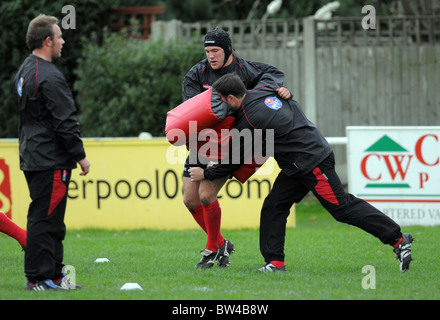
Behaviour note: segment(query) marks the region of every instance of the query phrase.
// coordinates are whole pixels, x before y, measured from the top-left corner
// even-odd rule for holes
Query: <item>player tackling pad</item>
[[[212,88],[211,88],[184,102],[167,113],[165,132],[168,141],[172,144],[176,146],[186,145],[189,149],[210,160],[217,162],[227,156],[229,152],[229,144],[231,139],[230,130],[234,128],[235,118],[229,115],[229,107],[221,100],[221,96]],[[255,173],[260,165],[253,163],[243,165],[232,174],[242,183]]]

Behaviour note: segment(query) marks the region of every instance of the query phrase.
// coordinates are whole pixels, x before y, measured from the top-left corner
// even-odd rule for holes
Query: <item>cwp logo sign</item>
[[[401,224],[422,224],[427,225],[440,224],[440,127],[347,127],[349,183],[350,192],[374,205]]]
[[[440,161],[440,157],[434,155],[433,160],[427,160],[423,152],[429,151],[435,149],[432,142],[439,143],[439,136],[432,134],[425,134],[417,140],[413,153],[385,135],[366,150],[366,154],[361,163],[361,171],[364,177],[370,181],[365,188],[412,188],[408,182],[407,176],[412,160],[418,161],[420,165],[430,167],[437,166]],[[429,173],[425,171],[417,172],[419,182],[417,187],[423,189],[430,178]],[[376,176],[372,176],[370,170],[374,170],[381,167],[379,162],[383,162],[385,166],[386,172],[377,172]],[[422,148],[425,143],[430,145],[430,148]],[[424,141],[429,139],[433,141]],[[381,181],[387,181],[382,184]]]
[[[0,159],[0,211],[4,212],[10,219],[12,212],[11,213],[12,204],[11,191],[10,174],[9,167],[6,163],[5,159]]]

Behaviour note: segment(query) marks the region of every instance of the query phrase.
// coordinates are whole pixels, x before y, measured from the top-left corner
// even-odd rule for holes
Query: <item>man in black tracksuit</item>
[[[390,218],[365,201],[345,192],[341,182],[335,171],[334,157],[331,148],[316,126],[307,119],[297,102],[280,98],[271,86],[260,86],[256,89],[247,91],[240,79],[234,74],[222,76],[212,87],[236,113],[236,127],[237,131],[251,130],[254,135],[272,132],[273,140],[265,139],[265,143],[273,143],[273,155],[281,170],[273,186],[262,207],[260,229],[260,250],[267,264],[259,271],[285,271],[284,260],[284,246],[286,222],[292,205],[301,201],[310,190],[330,214],[337,220],[360,228],[378,238],[385,244],[392,245],[400,261],[401,272],[408,270],[411,259],[411,248],[412,236],[401,232],[399,225]],[[229,175],[241,165],[240,163],[224,164],[220,163],[202,170],[191,169],[190,173],[194,180],[206,179],[210,180]],[[241,145],[240,156],[244,162],[244,155],[248,154],[247,147],[252,147],[252,142]]]
[[[61,56],[61,50],[64,43],[57,18],[41,15],[31,21],[28,29],[26,41],[32,53],[23,63],[15,76],[13,92],[17,104],[19,127],[19,144],[20,168],[23,172],[27,181],[32,202],[29,207],[27,226],[27,237],[25,251],[25,272],[27,279],[26,289],[38,291],[79,288],[70,282],[63,274],[63,242],[66,231],[64,220],[69,182],[72,170],[79,164],[82,170],[81,175],[87,175],[90,164],[86,158],[80,133],[76,110],[71,92],[62,73],[52,64],[52,60]]]

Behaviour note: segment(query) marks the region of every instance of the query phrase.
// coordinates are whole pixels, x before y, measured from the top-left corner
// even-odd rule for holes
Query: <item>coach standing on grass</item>
[[[66,231],[64,220],[67,198],[67,192],[72,170],[79,164],[82,171],[79,175],[86,175],[89,171],[90,164],[86,157],[82,141],[73,98],[64,76],[51,61],[60,57],[64,42],[57,18],[44,15],[40,15],[31,21],[27,31],[26,42],[32,54],[26,58],[15,77],[13,91],[18,107],[20,168],[24,173],[32,201],[29,207],[27,226],[27,240],[25,250],[24,268],[27,279],[26,289],[39,291],[75,289],[81,287],[71,283],[62,273],[63,263],[63,242]]]

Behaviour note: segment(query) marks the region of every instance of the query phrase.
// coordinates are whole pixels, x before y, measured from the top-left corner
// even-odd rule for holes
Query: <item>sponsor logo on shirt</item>
[[[17,85],[17,91],[20,97],[22,96],[22,92],[23,82],[23,80],[24,82],[23,77],[21,77],[18,82]]]
[[[281,100],[276,97],[269,97],[265,99],[265,105],[270,108],[274,110],[277,110],[281,108],[282,107],[282,103]]]

